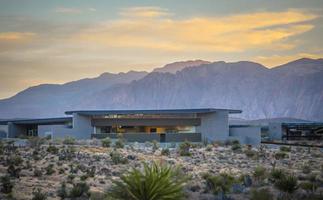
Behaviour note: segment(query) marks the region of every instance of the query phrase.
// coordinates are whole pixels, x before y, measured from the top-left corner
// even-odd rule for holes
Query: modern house
[[[238,114],[242,112],[241,110],[224,109],[206,108],[201,109],[178,109],[156,110],[90,110],[68,111],[64,113],[70,117],[41,119],[25,119],[0,121],[0,132],[8,137],[12,138],[20,136],[46,136],[50,135],[53,138],[61,138],[67,136],[71,136],[79,139],[102,138],[108,137],[115,138],[121,136],[129,142],[142,142],[155,140],[162,142],[181,142],[186,140],[194,142],[200,142],[204,140],[213,141],[224,141],[233,138],[238,139],[243,143],[260,144],[260,130],[248,127],[234,127],[230,132],[228,120],[230,114]]]

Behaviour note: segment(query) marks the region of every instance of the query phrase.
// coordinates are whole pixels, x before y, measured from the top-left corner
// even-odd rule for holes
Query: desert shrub
[[[256,156],[257,154],[257,152],[256,151],[247,149],[247,150],[244,151],[245,155],[250,158],[252,158]]]
[[[126,200],[144,200],[161,199],[176,200],[184,198],[184,192],[183,188],[187,180],[187,178],[177,169],[173,169],[173,167],[164,165],[160,165],[153,163],[150,165],[145,164],[143,170],[135,169],[130,170],[126,175],[121,176],[120,181],[115,181],[111,189],[109,190],[107,195],[117,199]]]
[[[273,181],[274,182],[285,177],[285,171],[281,169],[273,169],[270,174],[270,177]]]
[[[191,143],[188,141],[186,141],[182,143],[179,145],[179,154],[182,156],[189,156],[192,154],[190,153]]]
[[[257,166],[254,170],[253,172],[253,176],[258,183],[259,183],[265,179],[266,177],[266,168],[265,168],[261,166]]]
[[[124,142],[120,137],[115,143],[114,147],[117,148],[124,148]]]
[[[231,189],[233,184],[236,182],[235,178],[231,175],[227,173],[221,173],[221,174],[214,176],[213,176],[209,174],[204,175],[204,177],[203,177],[206,181],[207,190],[213,192],[213,194],[221,194],[224,198],[228,192],[230,192]]]
[[[234,145],[237,144],[235,145],[239,144],[240,146],[240,144],[239,140],[232,140],[232,145]]]
[[[20,166],[23,162],[23,160],[21,156],[17,155],[12,155],[8,157],[7,160],[7,165]]]
[[[50,165],[46,165],[48,166],[45,168],[47,176],[48,175],[53,175],[51,174],[55,173],[54,166],[53,164],[48,164]]]
[[[2,141],[0,139],[0,155],[3,155],[4,151],[4,145]]]
[[[69,195],[70,198],[75,198],[84,196],[88,196],[89,194],[89,189],[90,189],[88,185],[84,182],[79,182],[81,183],[77,183],[73,185],[73,187],[70,192]]]
[[[13,166],[15,165],[9,165],[7,169],[8,174],[12,177],[18,178],[20,177],[20,173],[21,169],[18,167]]]
[[[68,145],[72,145],[76,144],[76,139],[70,136],[66,136],[63,140],[63,144]]]
[[[207,145],[205,150],[208,151],[212,151],[213,147],[213,145],[209,145],[211,144]]]
[[[290,152],[291,151],[291,147],[283,146],[281,146],[280,149],[280,151],[285,152]]]
[[[311,173],[311,166],[307,163],[305,163],[302,167],[302,171],[304,174],[308,174]]]
[[[75,175],[73,174],[69,174],[67,177],[67,181],[68,183],[72,183],[75,178]]]
[[[273,200],[274,198],[272,193],[267,189],[254,189],[252,190],[251,191],[250,200]]]
[[[59,150],[56,146],[52,145],[49,145],[47,149],[47,152],[52,154],[56,154],[60,151]]]
[[[28,145],[32,148],[39,149],[42,144],[44,144],[44,139],[36,136],[34,137],[29,137],[28,140]]]
[[[276,152],[274,155],[275,159],[279,160],[282,159],[286,158],[287,156],[288,155],[284,152],[280,151],[281,152]]]
[[[1,187],[1,192],[6,193],[4,194],[8,194],[11,193],[14,186],[14,185],[11,181],[9,176],[7,175],[2,177],[1,176],[0,182],[1,180],[2,189]]]
[[[231,150],[234,151],[240,151],[242,149],[240,144],[238,143],[233,143],[231,147]]]
[[[128,159],[123,157],[118,151],[112,151],[111,153],[110,151],[110,156],[112,160],[113,164],[126,164],[128,163]]]
[[[47,194],[43,192],[42,192],[40,188],[36,188],[38,189],[34,189],[32,194],[33,194],[32,200],[46,200],[47,198]]]
[[[314,182],[306,181],[307,182],[303,182],[299,184],[299,187],[304,190],[308,193],[314,193],[316,190],[318,186]]]
[[[32,158],[36,161],[40,160],[41,158],[39,154],[39,150],[38,149],[34,149],[32,153]]]
[[[170,155],[170,150],[167,148],[163,149],[162,148],[161,155],[168,156]]]
[[[285,193],[291,194],[295,191],[297,190],[298,186],[298,182],[296,177],[292,175],[288,175],[276,181],[274,185],[277,189]]]
[[[95,176],[96,168],[97,167],[93,166],[91,168],[86,170],[87,175],[88,177],[92,177],[93,178]]]
[[[103,139],[102,138],[101,143],[102,147],[110,147],[111,146],[111,142],[112,142],[110,138],[108,137]]]
[[[154,152],[159,149],[159,143],[155,140],[153,140],[152,143],[152,148],[153,152]]]
[[[34,171],[34,176],[37,177],[41,177],[42,175],[42,170],[41,170],[37,168],[35,168]]]
[[[86,174],[85,174],[81,176],[80,179],[82,181],[86,181],[84,180],[88,179],[89,176]]]
[[[62,182],[60,187],[58,188],[57,192],[57,196],[61,198],[62,199],[64,199],[68,197],[68,195],[66,187],[66,183],[64,182]]]

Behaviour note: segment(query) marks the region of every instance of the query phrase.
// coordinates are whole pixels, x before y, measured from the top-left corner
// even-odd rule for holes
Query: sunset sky
[[[44,0],[0,0],[0,99],[9,97],[30,86],[46,83],[62,83],[88,77],[94,77],[104,72],[125,72],[131,70],[141,70],[150,71],[154,68],[176,61],[200,59],[211,61],[230,61],[248,60],[258,62],[268,67],[276,66],[301,57],[319,58],[323,56],[323,0],[202,0],[152,1],[122,0],[118,1],[98,0],[68,0],[64,1]]]

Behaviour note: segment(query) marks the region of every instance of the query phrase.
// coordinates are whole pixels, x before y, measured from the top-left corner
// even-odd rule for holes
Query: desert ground
[[[144,144],[132,143],[124,143],[121,139],[115,142],[108,139],[102,141],[98,140],[87,140],[79,141],[69,138],[57,141],[34,138],[25,141],[24,145],[16,145],[11,141],[1,141],[0,146],[0,170],[1,184],[0,199],[8,199],[25,200],[32,199],[39,200],[46,199],[50,200],[63,199],[110,199],[109,190],[121,176],[126,176],[131,170],[136,169],[142,170],[144,163],[149,164],[156,163],[160,166],[168,166],[181,172],[185,180],[183,187],[184,199],[200,199],[204,200],[219,199],[323,199],[323,156],[322,149],[305,147],[270,146],[264,145],[257,147],[242,145],[235,141],[229,141],[225,143],[193,144],[186,142],[179,145],[174,144],[162,145],[156,142],[148,142]],[[217,179],[220,177],[231,177],[228,179]],[[282,176],[291,178],[283,179]],[[223,180],[214,182],[211,180]]]

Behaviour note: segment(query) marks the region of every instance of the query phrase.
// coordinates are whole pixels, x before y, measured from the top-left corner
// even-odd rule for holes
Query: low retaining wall
[[[150,141],[166,142],[170,143],[171,142],[183,142],[187,140],[187,141],[194,142],[201,142],[201,134],[199,133],[167,133],[163,134],[151,133],[150,134],[144,133],[125,133],[123,134],[122,134],[124,139],[128,142],[145,142]],[[99,134],[92,134],[91,136],[92,138],[101,139],[108,137],[112,139],[117,139],[118,135],[116,134],[103,133]]]

